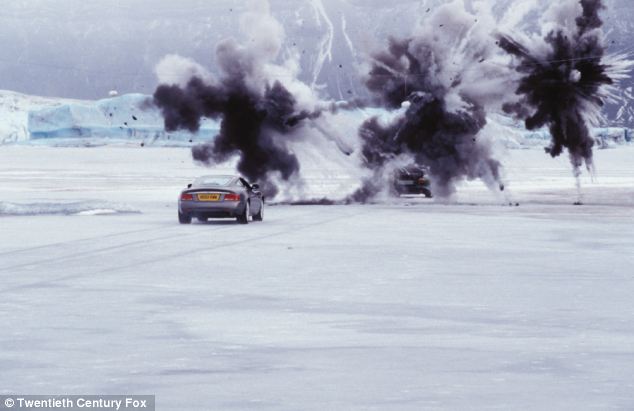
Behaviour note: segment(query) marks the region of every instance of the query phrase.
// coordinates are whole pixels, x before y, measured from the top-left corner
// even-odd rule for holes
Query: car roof
[[[416,164],[411,164],[406,166],[398,168],[398,171],[407,173],[428,172],[428,167],[422,165]]]

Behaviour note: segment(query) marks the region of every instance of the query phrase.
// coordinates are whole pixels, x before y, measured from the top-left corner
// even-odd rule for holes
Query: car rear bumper
[[[395,184],[395,188],[398,194],[422,194],[429,193],[430,189],[428,185],[423,185],[413,184],[409,185],[401,184]]]
[[[179,213],[198,218],[234,218],[244,214],[245,204],[242,202],[209,202],[187,201],[179,201]]]

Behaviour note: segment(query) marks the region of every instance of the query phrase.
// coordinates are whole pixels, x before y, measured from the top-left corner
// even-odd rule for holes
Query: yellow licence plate
[[[197,195],[198,201],[208,202],[219,201],[220,201],[220,194],[214,193],[216,194],[199,194]]]

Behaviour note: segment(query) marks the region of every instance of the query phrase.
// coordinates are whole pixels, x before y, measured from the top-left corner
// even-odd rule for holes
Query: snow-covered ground
[[[222,221],[181,227],[176,220],[175,200],[179,190],[193,177],[209,171],[194,165],[186,148],[61,148],[15,145],[0,147],[0,393],[156,394],[157,410],[248,409],[305,410],[378,410],[499,409],[503,410],[634,409],[634,224],[634,146],[596,152],[598,179],[593,185],[584,177],[584,206],[572,206],[577,194],[566,158],[552,160],[539,150],[512,150],[506,160],[510,200],[520,202],[518,207],[505,206],[478,183],[465,184],[453,205],[412,198],[365,206],[269,206],[264,222],[244,226]],[[308,170],[315,180],[350,178]]]

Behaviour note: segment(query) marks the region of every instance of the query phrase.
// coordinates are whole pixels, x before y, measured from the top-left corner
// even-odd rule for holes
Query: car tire
[[[263,221],[263,217],[264,203],[262,203],[260,207],[260,209],[257,214],[253,215],[253,220],[256,221]]]
[[[430,190],[428,189],[423,189],[422,194],[427,198],[432,198],[432,194]]]
[[[249,203],[247,200],[243,214],[237,217],[237,219],[238,223],[243,224],[248,224],[249,220],[250,208]]]
[[[191,216],[187,214],[182,214],[180,211],[178,214],[179,223],[182,224],[190,224],[192,220],[192,218]]]

